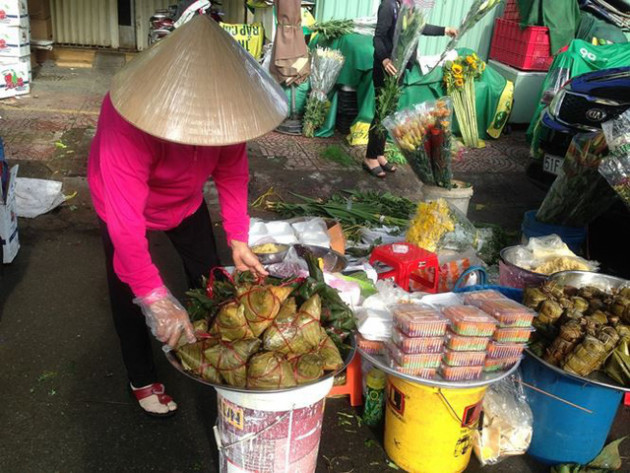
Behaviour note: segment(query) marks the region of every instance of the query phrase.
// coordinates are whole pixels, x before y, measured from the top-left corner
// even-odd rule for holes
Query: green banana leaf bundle
[[[222,307],[219,311],[212,326],[211,333],[218,336],[225,341],[234,341],[242,339],[254,338],[254,335],[245,316],[245,307],[235,302],[230,302]]]
[[[281,305],[290,295],[293,291],[295,287],[289,286],[255,285],[248,284],[236,287],[238,302],[244,306],[245,316],[255,337],[260,336],[271,324],[279,312]]]
[[[298,385],[312,382],[322,377],[324,373],[324,361],[321,355],[314,353],[307,353],[291,359],[290,361],[292,365],[294,374]]]
[[[342,357],[337,346],[323,328],[321,330],[321,339],[317,351],[323,361],[323,369],[326,371],[334,371],[342,368],[344,364]]]
[[[623,386],[630,387],[630,339],[624,339],[620,344],[613,352],[606,364],[605,371],[608,376]]]
[[[242,388],[246,387],[247,383],[247,363],[250,357],[259,350],[262,342],[258,339],[254,338],[233,342],[220,342],[204,351],[204,355],[208,363],[216,368],[224,382],[229,385]]]
[[[297,385],[292,366],[283,355],[275,352],[261,352],[251,357],[247,371],[247,387],[251,389],[280,389],[293,387]]]
[[[581,344],[580,342],[566,359],[562,367],[566,371],[581,376],[587,376],[601,367],[609,353],[605,343],[594,337],[590,336],[586,336]]]
[[[277,352],[289,355],[298,355],[303,354],[317,347],[321,338],[321,327],[319,321],[321,310],[321,300],[318,295],[314,295],[305,302],[297,312],[295,301],[292,297],[283,304],[278,315],[263,335],[264,350]]]
[[[222,379],[218,371],[214,365],[209,362],[205,354],[206,350],[219,344],[218,339],[212,338],[206,338],[198,341],[194,343],[181,346],[175,350],[175,354],[179,359],[184,369],[192,374],[196,375],[209,382],[218,384],[222,383]]]

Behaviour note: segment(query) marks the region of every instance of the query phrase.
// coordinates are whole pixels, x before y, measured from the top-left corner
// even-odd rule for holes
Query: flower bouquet
[[[394,66],[398,72],[398,76],[388,76],[377,100],[377,115],[382,118],[390,115],[396,111],[401,92],[401,84],[405,69],[417,46],[421,34],[427,22],[428,10],[434,5],[426,0],[402,0],[396,24],[393,42],[392,61]],[[381,133],[385,133],[384,125],[378,124]]]
[[[602,126],[611,154],[607,159],[602,161],[599,167],[599,172],[607,181],[624,203],[630,208],[630,111],[627,111],[617,119],[604,123]]]
[[[573,226],[585,226],[608,209],[615,199],[615,195],[598,172],[601,163],[607,161],[607,145],[603,133],[582,133],[574,137],[567,151],[561,171],[548,192],[536,215],[537,220],[544,223]]]
[[[328,112],[330,108],[330,102],[328,99],[328,94],[336,83],[344,63],[344,56],[337,50],[317,47],[313,53],[310,79],[311,83],[311,91],[306,104],[306,108],[304,117],[303,130],[304,135],[308,137],[313,137],[316,130],[324,124]]]
[[[428,251],[438,253],[444,250],[463,251],[474,245],[477,239],[477,231],[472,223],[457,209],[451,205],[444,199],[439,199],[432,201],[419,203],[416,214],[407,232],[406,237],[407,242],[414,244]]]
[[[442,187],[450,189],[452,176],[451,164],[452,160],[451,147],[451,104],[450,99],[441,99],[434,102],[425,102],[410,109],[404,110],[386,118],[383,123],[418,177],[424,184]]]
[[[443,62],[450,51],[455,48],[460,38],[466,34],[471,29],[493,9],[500,4],[503,0],[475,0],[458,29],[458,35],[450,40],[447,46],[436,65],[430,72]]]
[[[478,130],[476,106],[475,79],[479,78],[485,69],[486,65],[477,55],[475,52],[467,56],[459,56],[456,60],[447,62],[444,68],[443,77],[447,92],[453,101],[453,105],[460,127],[464,143],[467,147],[474,148],[479,148],[479,134]]]

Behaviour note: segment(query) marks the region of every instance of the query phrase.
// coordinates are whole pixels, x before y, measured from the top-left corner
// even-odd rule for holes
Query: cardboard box
[[[18,57],[25,56],[30,54],[30,36],[28,24],[28,19],[19,26],[12,26],[0,25],[0,56],[9,57]]]
[[[45,19],[30,19],[30,36],[32,40],[53,40],[52,23],[50,16],[49,18]]]
[[[31,72],[31,54],[18,58],[7,58],[0,57],[0,99],[5,98],[28,94],[30,92]]]
[[[50,0],[28,0],[28,12],[32,22],[33,19],[45,19],[50,17],[51,15]]]
[[[27,0],[0,0],[0,25],[11,26],[15,26],[19,25],[24,21],[28,22]]]
[[[0,242],[2,246],[2,258],[4,264],[11,263],[17,254],[20,247],[18,232],[18,222],[16,208],[16,200],[15,191],[17,175],[19,166],[15,165],[10,171],[8,181],[6,187],[6,198],[3,198],[5,193],[0,193]]]

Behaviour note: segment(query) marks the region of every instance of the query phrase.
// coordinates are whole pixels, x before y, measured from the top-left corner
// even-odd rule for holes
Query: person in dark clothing
[[[377,23],[373,42],[374,48],[373,80],[376,98],[378,97],[385,82],[386,75],[395,76],[399,74],[404,74],[405,71],[397,71],[391,59],[395,29],[401,0],[382,0],[378,10]],[[396,168],[386,160],[385,153],[386,136],[380,134],[377,128],[380,118],[377,109],[370,128],[368,144],[365,160],[363,164],[364,169],[375,177],[384,178],[387,172],[395,172]],[[443,27],[431,25],[426,25],[422,34],[428,36],[440,36],[447,35],[453,37],[457,36],[457,29],[450,27]],[[414,53],[410,61],[404,69],[411,69],[416,54]]]

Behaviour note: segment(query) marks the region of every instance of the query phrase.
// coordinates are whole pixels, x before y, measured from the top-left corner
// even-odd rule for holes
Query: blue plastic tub
[[[569,247],[574,252],[581,253],[587,234],[587,227],[574,227],[559,225],[548,224],[540,222],[536,219],[537,210],[530,210],[525,213],[521,228],[523,236],[527,238],[545,236],[555,234],[559,236]]]
[[[521,364],[522,382],[545,392],[545,394],[525,386],[525,390],[533,415],[533,437],[528,454],[544,464],[572,463],[587,464],[597,456],[604,446],[623,396],[623,391],[591,383],[565,373],[558,368],[554,368],[528,353]],[[580,407],[572,406],[566,402],[574,404]],[[559,400],[549,395],[556,396]]]

